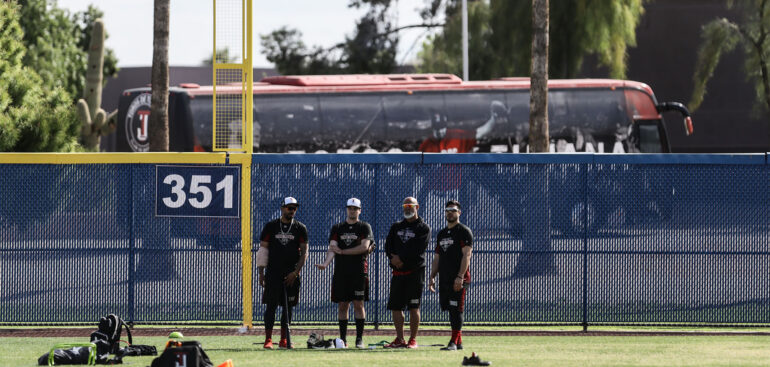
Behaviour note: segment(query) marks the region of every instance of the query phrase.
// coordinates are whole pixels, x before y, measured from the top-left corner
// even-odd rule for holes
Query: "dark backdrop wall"
[[[678,101],[686,104],[690,100],[693,88],[692,77],[701,40],[701,27],[713,19],[724,17],[736,21],[740,19],[739,11],[727,9],[725,0],[657,0],[646,5],[646,12],[637,31],[637,47],[629,50],[629,63],[628,78],[650,84],[659,101]],[[674,113],[665,115],[673,152],[770,152],[770,114],[766,111],[752,112],[756,98],[752,83],[745,78],[743,49],[739,46],[732,52],[724,55],[708,85],[708,92],[701,106],[693,115],[695,133],[689,137],[685,135],[680,118]]]

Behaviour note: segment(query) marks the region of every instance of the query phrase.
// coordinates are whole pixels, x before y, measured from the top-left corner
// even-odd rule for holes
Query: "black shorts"
[[[263,293],[262,304],[276,304],[280,306],[284,306],[284,287],[283,280],[277,277],[274,278],[266,277],[265,282],[265,287]],[[299,300],[300,280],[298,277],[292,286],[286,286],[288,303],[291,308],[297,305]]]
[[[419,308],[424,287],[425,279],[425,269],[423,268],[406,275],[393,275],[391,282],[390,292],[387,309],[392,310],[399,310]]]
[[[368,276],[366,273],[354,274],[335,273],[332,280],[331,295],[331,301],[336,303],[343,302],[348,302],[356,300],[367,301],[369,300],[369,285]]]
[[[452,309],[456,309],[460,312],[463,312],[464,306],[465,295],[467,287],[466,283],[463,288],[458,292],[454,291],[453,285],[446,287],[439,287],[439,297],[441,310],[445,311]]]

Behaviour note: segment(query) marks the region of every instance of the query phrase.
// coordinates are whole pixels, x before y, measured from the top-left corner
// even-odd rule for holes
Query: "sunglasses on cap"
[[[445,212],[458,212],[459,210],[460,209],[453,207],[449,207],[451,208],[445,208]]]
[[[402,207],[405,208],[412,207],[416,207],[419,205],[417,204],[403,204]]]

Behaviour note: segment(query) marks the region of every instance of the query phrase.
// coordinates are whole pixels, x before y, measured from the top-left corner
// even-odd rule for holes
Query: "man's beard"
[[[416,212],[412,212],[410,213],[404,213],[404,218],[409,219],[413,218],[416,214]]]

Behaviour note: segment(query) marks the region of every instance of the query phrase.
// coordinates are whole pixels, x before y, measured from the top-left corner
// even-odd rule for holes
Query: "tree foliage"
[[[415,25],[400,27],[395,26],[396,19],[391,8],[392,0],[352,0],[348,7],[357,8],[367,8],[366,12],[356,23],[355,31],[352,37],[346,37],[345,40],[329,48],[315,46],[309,47],[302,42],[302,34],[298,30],[286,27],[281,28],[261,37],[262,52],[269,61],[273,62],[280,73],[285,74],[325,74],[348,73],[391,73],[397,68],[396,54],[399,41],[398,32],[402,29],[414,27]]]
[[[61,87],[68,93],[73,102],[83,96],[87,66],[87,53],[94,21],[103,16],[103,12],[90,5],[87,11],[71,14],[67,11],[58,7],[56,0],[18,0],[19,8],[19,23],[24,33],[22,41],[27,49],[23,62],[27,66],[37,72],[46,88]],[[106,48],[104,60],[104,80],[117,75],[117,60],[112,49]]]
[[[71,151],[79,149],[77,140],[80,130],[79,122],[72,107],[72,98],[62,87],[45,88],[41,77],[33,70],[24,64],[26,49],[23,42],[24,35],[20,26],[18,4],[2,1],[0,5],[0,151],[38,152],[43,151]]]
[[[602,66],[607,67],[611,78],[626,78],[627,48],[636,44],[635,31],[643,13],[643,0],[565,0],[550,2],[550,34],[549,75],[553,78],[572,78],[578,76],[584,59],[588,55],[595,55]],[[532,29],[532,3],[528,0],[479,0],[469,2],[469,50],[477,49],[482,52],[471,52],[469,71],[472,79],[486,79],[507,76],[526,76],[530,72]],[[456,74],[461,73],[461,26],[458,0],[434,0],[431,4],[433,11],[424,11],[423,17],[435,17],[441,8],[445,8],[446,27],[426,41],[419,56],[419,70],[425,72],[448,72]]]
[[[716,19],[703,26],[701,35],[702,40],[697,59],[693,78],[694,84],[693,94],[688,106],[691,111],[695,111],[700,106],[707,91],[707,85],[715,70],[723,54],[731,52],[738,46],[742,46],[745,57],[744,69],[747,79],[754,84],[757,100],[754,108],[758,111],[770,111],[770,74],[768,65],[770,61],[770,42],[768,38],[770,31],[770,5],[767,0],[747,0],[740,3],[741,19],[736,21],[725,18]],[[730,8],[734,7],[734,2],[728,0],[726,5]]]

